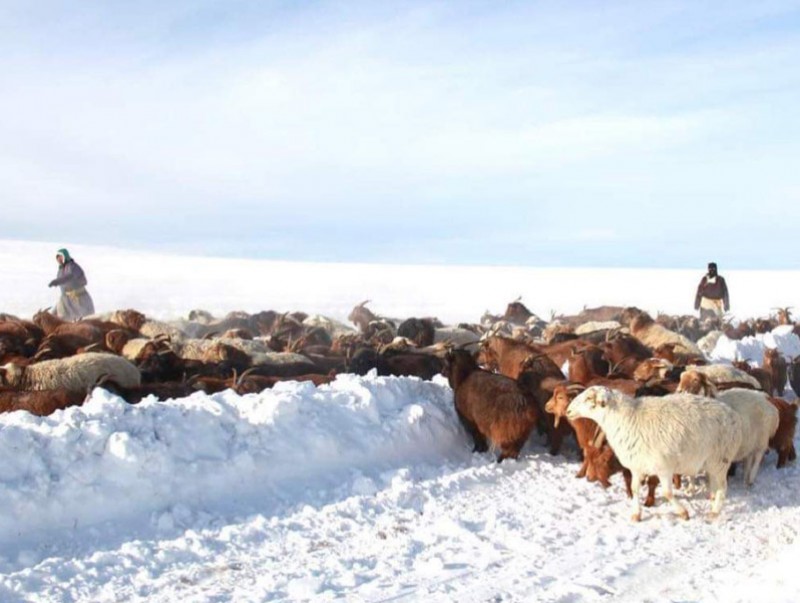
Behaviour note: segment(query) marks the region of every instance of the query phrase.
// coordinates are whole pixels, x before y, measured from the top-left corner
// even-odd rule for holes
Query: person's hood
[[[65,263],[71,260],[72,260],[68,250],[66,248],[62,248],[57,250],[57,254],[61,255],[64,257],[64,261]]]

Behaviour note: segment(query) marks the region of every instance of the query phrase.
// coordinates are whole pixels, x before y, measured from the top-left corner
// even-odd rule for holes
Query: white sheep
[[[707,376],[692,370],[683,372],[677,391],[698,394],[717,399],[733,408],[743,419],[743,438],[739,449],[733,461],[743,461],[744,479],[746,486],[752,486],[760,467],[761,461],[769,445],[769,441],[777,431],[779,423],[779,413],[776,407],[770,403],[766,393],[749,389],[733,388],[719,393]]]
[[[707,376],[715,385],[726,384],[742,384],[746,386],[751,386],[756,389],[762,389],[759,381],[744,371],[730,365],[722,364],[711,364],[709,365],[688,365],[685,370],[688,371],[692,370]]]
[[[92,352],[59,359],[43,361],[26,367],[12,363],[0,367],[0,372],[4,373],[5,384],[17,389],[33,391],[63,389],[71,391],[84,391],[96,384],[101,377],[106,376],[122,387],[133,387],[141,385],[141,377],[138,368],[126,359],[113,354]]]
[[[710,488],[714,496],[711,511],[712,515],[719,515],[724,501],[727,483],[727,471],[741,444],[743,424],[740,415],[727,405],[712,399],[685,393],[656,397],[632,398],[620,392],[601,386],[593,386],[577,396],[566,410],[568,419],[587,418],[594,420],[605,433],[608,441],[622,464],[631,471],[634,490],[632,520],[641,520],[641,507],[638,494],[638,487],[645,476],[658,475],[665,496],[681,518],[688,519],[688,510],[673,497],[672,476],[676,474],[692,476],[707,471]]]

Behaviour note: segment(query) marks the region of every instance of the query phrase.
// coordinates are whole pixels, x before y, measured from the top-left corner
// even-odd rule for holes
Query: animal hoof
[[[631,521],[636,522],[640,522],[641,520],[641,513],[635,513],[631,515]]]
[[[684,520],[689,520],[689,515],[688,511],[684,510],[678,514],[679,517]]]

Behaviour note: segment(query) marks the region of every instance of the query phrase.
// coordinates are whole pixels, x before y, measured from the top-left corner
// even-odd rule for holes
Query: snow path
[[[796,500],[797,467],[777,471],[771,454],[751,493],[734,477],[722,521],[708,522],[703,516],[709,506],[700,492],[689,497],[696,514],[687,523],[673,518],[665,504],[647,511],[643,523],[629,524],[619,475],[608,491],[572,476],[577,466],[573,459],[551,458],[534,443],[521,461],[496,465],[488,455],[477,455],[465,463],[441,466],[416,465],[384,473],[382,489],[355,495],[317,508],[306,504],[286,513],[270,516],[258,514],[232,521],[186,509],[187,522],[194,527],[174,539],[132,539],[112,549],[49,558],[30,568],[11,573],[0,582],[0,598],[17,601],[22,593],[36,593],[36,601],[170,601],[279,600],[418,601],[479,601],[714,600],[715,590],[744,579],[757,580],[749,571],[755,564],[770,561],[789,549],[800,528],[800,509]],[[341,487],[345,491],[370,490],[375,482],[357,476]]]

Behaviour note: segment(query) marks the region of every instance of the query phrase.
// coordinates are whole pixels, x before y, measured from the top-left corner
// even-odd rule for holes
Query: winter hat
[[[71,260],[72,259],[67,249],[66,248],[62,248],[57,251],[57,255],[62,255],[65,263]]]

